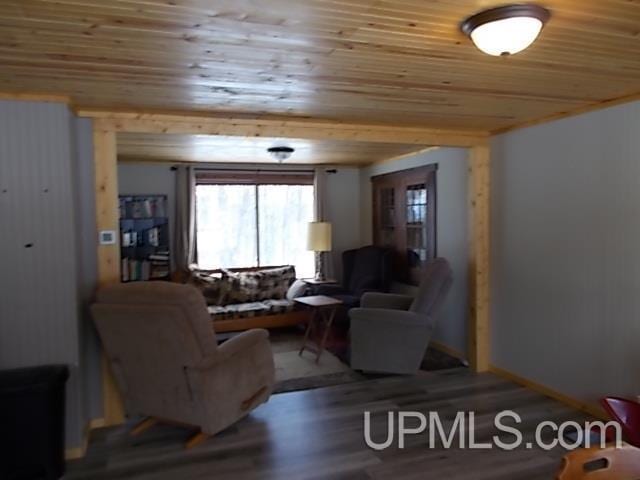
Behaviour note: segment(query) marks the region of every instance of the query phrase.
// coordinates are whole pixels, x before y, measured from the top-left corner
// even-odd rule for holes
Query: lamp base
[[[327,280],[324,271],[324,252],[315,252],[315,267],[316,273],[314,279],[321,282]]]

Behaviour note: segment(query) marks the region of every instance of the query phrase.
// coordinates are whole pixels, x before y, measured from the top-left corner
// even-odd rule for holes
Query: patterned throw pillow
[[[284,299],[290,286],[296,279],[296,274],[294,265],[264,270],[259,271],[259,290],[260,300],[275,299]]]
[[[228,295],[230,287],[224,277],[209,275],[195,271],[194,270],[191,274],[187,283],[195,286],[201,291],[208,305],[225,305],[228,301]]]
[[[223,269],[223,279],[229,284],[229,290],[227,294],[227,303],[240,303],[253,302],[270,299],[284,299],[289,287],[296,279],[295,267],[289,266],[276,268],[245,272],[233,272]]]
[[[227,303],[231,304],[240,303],[254,302],[259,300],[259,277],[258,272],[234,272],[224,269],[222,271],[222,278],[226,281],[229,286],[229,290],[227,296]]]

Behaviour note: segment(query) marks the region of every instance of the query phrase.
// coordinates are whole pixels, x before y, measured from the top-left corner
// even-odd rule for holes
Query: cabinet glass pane
[[[378,243],[383,246],[394,247],[395,239],[395,225],[396,221],[395,217],[396,213],[395,204],[395,189],[392,187],[380,188],[380,225],[378,233]]]
[[[407,186],[406,192],[405,206],[406,210],[406,228],[407,250],[407,263],[410,269],[419,269],[428,257],[428,250],[427,213],[428,209],[427,192],[426,184],[420,183]]]
[[[395,192],[394,188],[382,188],[380,191],[381,217],[381,228],[393,228],[395,224]]]

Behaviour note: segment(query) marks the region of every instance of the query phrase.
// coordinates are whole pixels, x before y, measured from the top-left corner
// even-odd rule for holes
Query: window
[[[314,218],[314,195],[313,178],[310,173],[286,176],[281,174],[254,174],[222,172],[199,175],[196,189],[196,212],[198,265],[204,269],[282,265],[293,264],[299,277],[312,277],[315,272],[314,253],[306,250],[306,240],[307,224]]]

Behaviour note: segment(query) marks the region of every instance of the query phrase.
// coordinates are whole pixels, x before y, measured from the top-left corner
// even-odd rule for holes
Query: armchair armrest
[[[361,306],[364,308],[375,308],[399,310],[408,310],[414,299],[410,296],[406,295],[383,293],[373,292],[366,292],[361,299]]]
[[[237,354],[242,353],[264,341],[268,340],[269,334],[267,330],[263,329],[253,329],[242,333],[234,337],[220,345],[216,354],[206,358],[200,363],[191,367],[196,370],[204,370],[209,369],[217,364],[225,361]]]
[[[349,311],[349,315],[352,321],[357,323],[364,322],[371,324],[382,324],[398,326],[413,327],[429,327],[431,323],[426,315],[402,310],[374,308],[354,308]]]
[[[243,333],[220,345],[216,353],[205,359],[196,366],[185,368],[185,373],[192,398],[201,410],[204,419],[200,425],[204,433],[213,433],[219,431],[254,408],[268,399],[272,391],[275,380],[275,368],[267,331],[263,329],[254,329]]]
[[[245,351],[261,342],[268,340],[269,334],[267,330],[263,329],[252,329],[234,337],[220,345],[218,349],[218,356],[217,354],[218,361],[223,361],[238,353]]]

